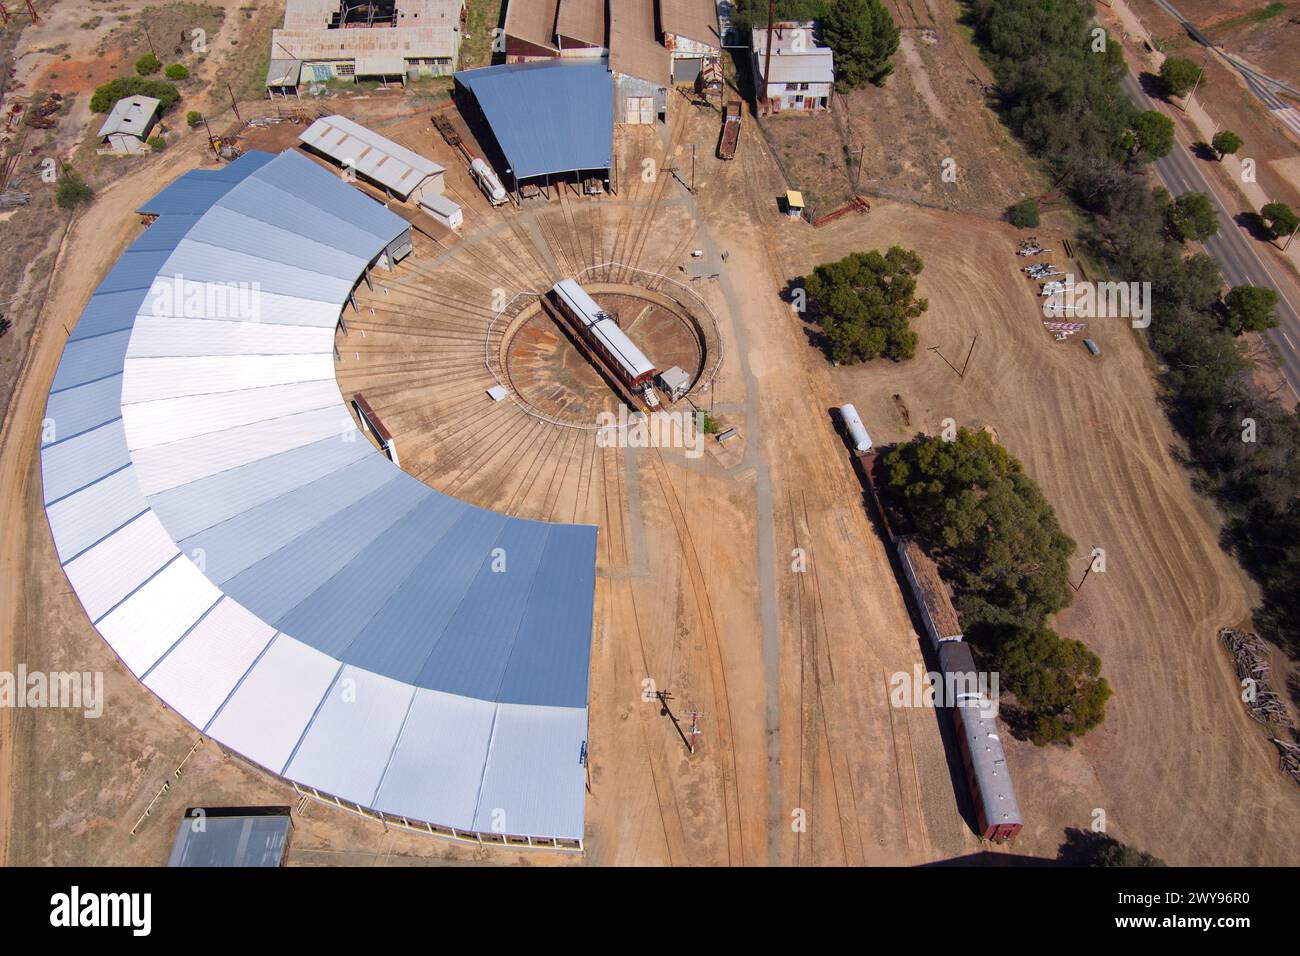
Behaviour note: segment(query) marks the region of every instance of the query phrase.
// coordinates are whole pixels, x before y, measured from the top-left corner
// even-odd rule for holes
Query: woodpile
[[[1282,698],[1269,686],[1270,668],[1267,645],[1257,634],[1224,627],[1220,632],[1220,637],[1233,659],[1235,671],[1242,687],[1242,698],[1250,715],[1273,730],[1272,740],[1279,750],[1279,762],[1282,770],[1300,784],[1300,744],[1282,739],[1279,733],[1289,731],[1295,737],[1293,720]]]

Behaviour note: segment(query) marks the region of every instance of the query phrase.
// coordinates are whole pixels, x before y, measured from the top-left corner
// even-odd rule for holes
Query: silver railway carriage
[[[552,291],[554,302],[574,328],[609,364],[626,386],[635,391],[643,391],[650,387],[657,369],[605,311],[572,279],[565,279],[555,284]]]
[[[974,801],[980,834],[985,839],[1000,842],[1014,839],[1022,828],[1022,820],[991,700],[978,685],[978,674],[969,646],[960,639],[941,644],[938,648],[940,666],[945,678],[945,689],[952,687],[957,700],[945,700],[946,704],[953,705],[954,724],[959,737],[962,760]]]

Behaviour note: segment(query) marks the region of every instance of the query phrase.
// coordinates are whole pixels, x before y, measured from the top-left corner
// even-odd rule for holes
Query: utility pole
[[[691,754],[696,754],[696,746],[701,733],[698,723],[700,717],[709,717],[709,715],[691,710],[690,715],[692,719],[691,727],[689,733],[689,738],[688,749]]]
[[[1206,55],[1193,87],[1184,102],[1183,111],[1186,113],[1190,105],[1200,81],[1204,73],[1205,67],[1208,63],[1212,50],[1207,47]]]
[[[236,99],[231,86],[229,82],[226,83],[232,104],[232,108],[238,120],[242,123],[242,117],[238,110]]]
[[[769,84],[771,57],[773,39],[775,0],[769,0],[769,12],[767,34],[767,45],[765,53],[765,64],[763,74],[763,87],[762,94],[759,99],[761,103],[767,101]]]
[[[1088,578],[1091,572],[1099,550],[1094,546],[1088,558],[1088,565],[1078,585],[1072,587],[1076,592],[1080,591],[1082,587]]]
[[[691,177],[691,184],[690,191],[693,195],[695,192],[695,174],[696,152],[696,144],[692,142],[691,147],[692,154]]]
[[[1300,231],[1300,221],[1289,236],[1281,251],[1285,252],[1289,247],[1294,239],[1298,231]]]

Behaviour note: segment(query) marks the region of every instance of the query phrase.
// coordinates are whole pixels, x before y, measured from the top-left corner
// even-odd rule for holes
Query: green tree
[[[1153,855],[1122,843],[1107,834],[1067,827],[1065,841],[1058,849],[1057,860],[1064,865],[1084,867],[1165,867],[1166,863]]]
[[[1076,545],[1062,530],[1050,504],[1019,462],[985,432],[959,429],[953,441],[921,436],[890,451],[884,458],[889,492],[929,544],[956,587],[958,605],[965,628],[983,624],[1036,627],[1051,613],[1071,604],[1068,561]]]
[[[191,129],[196,127],[204,120],[202,115],[199,111],[191,110],[186,113],[186,123]]]
[[[1227,155],[1236,153],[1243,144],[1242,139],[1234,132],[1227,130],[1223,130],[1214,134],[1210,144],[1221,161]]]
[[[167,144],[165,138],[161,135],[153,135],[146,140],[153,152],[161,152],[166,148]]]
[[[1012,628],[1002,638],[996,654],[1002,685],[1014,696],[1014,707],[1008,716],[1015,727],[1036,744],[1065,743],[1099,725],[1104,719],[1106,702],[1112,694],[1108,682],[1100,676],[1101,660],[1081,642],[1062,638],[1045,625],[1032,628]]]
[[[802,22],[821,19],[830,7],[828,0],[777,0],[775,7],[775,16],[777,21],[795,21]],[[768,21],[768,0],[738,0],[734,6],[731,23],[742,29],[756,28],[765,29]]]
[[[120,77],[98,87],[92,95],[90,106],[91,112],[108,113],[119,99],[138,94],[152,97],[160,100],[160,112],[166,112],[179,100],[180,94],[173,84],[158,80],[150,80],[135,76]]]
[[[93,192],[90,186],[77,174],[69,167],[64,166],[59,175],[59,181],[55,194],[56,203],[61,209],[70,210],[90,200],[93,196]]]
[[[855,89],[869,83],[880,86],[893,71],[891,60],[899,45],[899,30],[881,0],[838,0],[825,16],[821,25],[822,39],[834,51],[836,87],[841,90]]]
[[[1199,192],[1189,192],[1181,195],[1170,205],[1167,217],[1168,228],[1175,238],[1183,242],[1192,240],[1201,241],[1216,234],[1219,227],[1217,212],[1211,199],[1207,194]]]
[[[877,251],[854,253],[837,262],[820,265],[803,280],[808,305],[831,347],[832,355],[837,362],[851,363],[883,356],[896,360],[912,358],[918,337],[910,327],[910,320],[927,311],[928,301],[915,296],[917,275],[922,271],[922,262],[915,252],[894,245],[883,255]]]
[[[1280,202],[1271,202],[1262,207],[1260,215],[1271,231],[1272,238],[1276,239],[1289,235],[1295,231],[1300,220],[1287,204]]]
[[[1278,294],[1270,288],[1247,285],[1239,285],[1232,288],[1224,298],[1229,330],[1236,336],[1248,331],[1257,332],[1278,326],[1278,321],[1273,311],[1278,301]]]
[[[1172,96],[1183,97],[1196,85],[1201,75],[1201,67],[1193,61],[1184,58],[1170,57],[1165,60],[1160,69],[1159,75],[1166,92]]]
[[[164,75],[170,80],[179,81],[187,79],[190,74],[188,69],[183,64],[175,63],[168,65],[164,71]]]
[[[1132,129],[1131,149],[1135,156],[1142,160],[1149,162],[1162,158],[1170,152],[1174,144],[1174,125],[1171,119],[1157,111],[1142,111],[1134,117]]]
[[[1011,224],[1019,228],[1037,228],[1040,223],[1040,212],[1037,202],[1032,198],[1027,198],[1009,208],[1008,213],[1008,219]]]
[[[143,77],[151,75],[158,72],[162,68],[162,63],[156,55],[149,53],[139,58],[136,62],[135,67],[137,74]]]

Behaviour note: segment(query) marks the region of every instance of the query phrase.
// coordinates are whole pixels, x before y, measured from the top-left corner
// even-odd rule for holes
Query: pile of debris
[[[54,127],[56,122],[54,118],[61,110],[63,106],[63,99],[61,94],[54,92],[47,95],[44,101],[38,105],[34,104],[28,107],[25,119],[26,126],[41,129],[50,129]]]
[[[1252,717],[1274,730],[1273,742],[1279,748],[1280,768],[1300,784],[1300,745],[1281,739],[1277,732],[1291,731],[1294,737],[1294,722],[1282,698],[1270,687],[1269,680],[1271,669],[1268,659],[1268,649],[1264,641],[1254,633],[1224,627],[1220,632],[1220,637],[1233,659],[1235,670],[1243,688],[1242,699]]]

